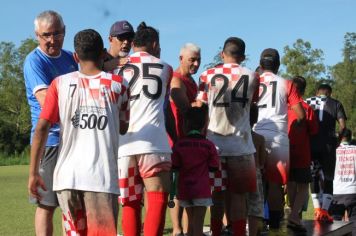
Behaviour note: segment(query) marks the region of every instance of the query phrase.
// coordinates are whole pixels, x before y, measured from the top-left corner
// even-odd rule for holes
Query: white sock
[[[329,194],[323,194],[323,198],[322,209],[327,210],[328,210],[330,206],[333,199],[333,195]]]
[[[317,208],[321,208],[321,206],[319,198],[319,194],[315,193],[312,193],[311,195],[314,208],[314,209]]]

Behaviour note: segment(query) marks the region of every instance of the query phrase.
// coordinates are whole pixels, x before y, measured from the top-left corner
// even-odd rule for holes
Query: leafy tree
[[[0,123],[0,152],[7,153],[9,154],[22,152],[28,144],[31,126],[29,108],[27,102],[26,93],[23,76],[23,65],[26,55],[38,45],[34,39],[25,39],[17,49],[13,43],[5,42],[1,42],[0,45]]]
[[[355,32],[351,33],[346,33],[344,37],[343,61],[337,64],[331,68],[331,75],[335,82],[333,90],[333,94],[337,99],[341,101],[344,107],[348,117],[347,126],[353,130],[354,135],[356,135],[356,72],[356,33]]]
[[[285,66],[285,72],[282,72],[282,76],[286,78],[291,78],[298,75],[303,76],[307,81],[307,86],[305,96],[308,97],[314,95],[317,82],[323,80],[325,75],[326,69],[325,65],[323,63],[323,51],[320,49],[313,49],[310,42],[299,39],[291,46],[284,47],[284,55],[281,60],[281,64]]]

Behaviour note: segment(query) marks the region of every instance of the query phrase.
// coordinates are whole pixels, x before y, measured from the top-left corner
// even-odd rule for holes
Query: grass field
[[[27,183],[28,173],[28,165],[19,165],[17,166],[0,166],[0,235],[22,236],[29,235],[34,235],[34,228],[33,223],[35,206],[28,203]],[[61,235],[60,210],[58,208],[55,215],[54,235]],[[166,222],[165,235],[170,235],[171,229],[171,223],[167,213]],[[306,219],[312,219],[312,207],[309,207],[308,212],[304,213],[303,218]],[[208,223],[208,215],[205,222]],[[311,206],[311,202],[309,202],[309,206]],[[121,229],[120,224],[118,229]]]

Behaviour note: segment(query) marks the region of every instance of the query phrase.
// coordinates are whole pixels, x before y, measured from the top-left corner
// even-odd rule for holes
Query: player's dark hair
[[[259,112],[257,104],[253,103],[251,103],[250,108],[250,125],[252,129],[253,125],[257,123],[258,119]]]
[[[304,95],[304,94],[306,87],[306,79],[304,77],[300,76],[297,76],[293,77],[293,82],[295,85],[297,90],[300,95]]]
[[[151,46],[154,42],[159,42],[159,35],[158,31],[154,28],[150,26],[147,26],[145,22],[141,22],[137,28],[134,39],[133,38],[133,43],[135,47],[147,47]]]
[[[74,40],[74,47],[75,51],[80,59],[84,61],[92,61],[96,62],[99,60],[104,48],[103,40],[98,32],[92,29],[87,29],[85,30],[80,31],[75,35]]]
[[[192,107],[188,109],[185,115],[186,121],[186,125],[187,131],[196,130],[201,131],[199,130],[203,129],[207,121],[208,111],[208,106],[205,104],[204,104],[200,107]]]
[[[263,68],[262,70],[261,66],[257,66],[259,67],[256,67],[255,72],[259,74],[259,75],[263,74]]]
[[[229,37],[225,42],[223,48],[223,52],[227,55],[235,58],[238,57],[244,57],[245,55],[245,43],[242,39],[235,37]]]
[[[279,54],[277,50],[272,48],[268,48],[262,51],[264,52],[261,53],[260,62],[260,66],[261,66],[263,70],[267,70],[277,73],[280,65],[280,58]]]
[[[332,93],[332,89],[330,85],[325,83],[323,83],[319,85],[317,89],[318,91],[321,90],[326,90],[330,92],[331,93]]]
[[[339,138],[341,139],[345,138],[347,141],[351,141],[352,137],[352,133],[350,129],[345,128],[345,130],[344,128],[340,134]]]

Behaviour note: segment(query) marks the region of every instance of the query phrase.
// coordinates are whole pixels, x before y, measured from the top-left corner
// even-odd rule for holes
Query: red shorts
[[[117,235],[117,231],[116,227],[118,210],[117,195],[108,193],[98,192],[93,192],[74,190],[63,190],[57,192],[58,199],[62,212],[63,222],[63,226],[67,235],[75,235],[79,236],[90,235],[102,235],[115,236]]]
[[[171,153],[160,153],[158,154],[143,154],[124,157],[119,157],[118,159],[119,181],[120,195],[119,200],[121,204],[132,201],[137,200],[141,200],[143,195],[143,189],[144,187],[142,179],[152,177],[156,175],[157,173],[171,170]]]
[[[256,170],[254,155],[250,154],[251,155],[234,156],[230,156],[226,157],[226,166],[228,183],[227,184],[227,190],[231,192],[240,194],[245,193],[256,192],[257,181]]]

